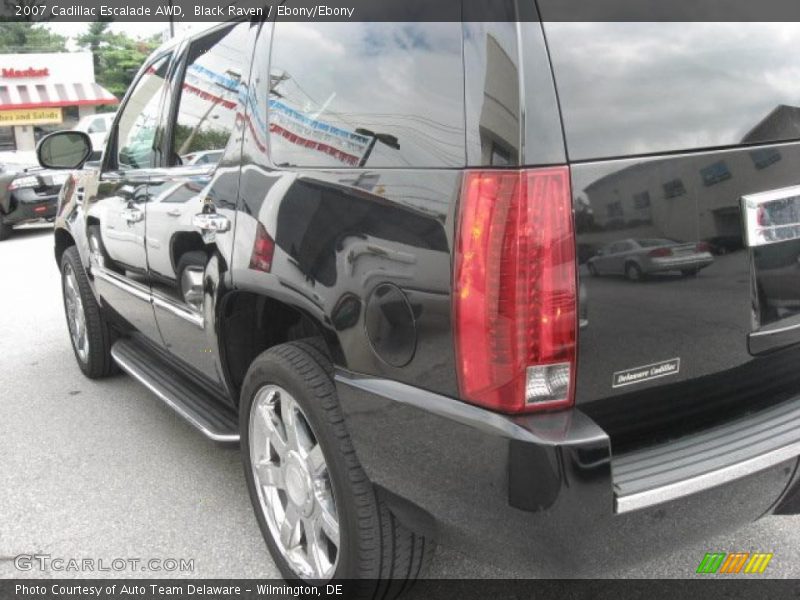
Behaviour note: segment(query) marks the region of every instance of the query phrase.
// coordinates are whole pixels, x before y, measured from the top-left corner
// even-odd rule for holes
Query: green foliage
[[[179,154],[188,154],[194,152],[200,151],[224,149],[227,143],[230,133],[221,129],[211,128],[204,128],[201,123],[198,129],[182,124],[176,124],[174,127],[174,142],[173,146]]]
[[[53,33],[41,25],[28,22],[0,22],[0,54],[23,53],[66,52],[66,37]]]
[[[149,55],[159,44],[156,36],[145,40],[134,39],[123,33],[116,33],[109,31],[107,22],[92,22],[87,33],[77,37],[78,46],[94,53],[95,78],[97,82],[119,98],[124,95],[138,70]]]

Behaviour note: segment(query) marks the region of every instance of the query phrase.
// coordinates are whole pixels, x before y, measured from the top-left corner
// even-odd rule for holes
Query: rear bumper
[[[619,511],[626,487],[613,477],[615,460],[607,434],[579,409],[547,415],[507,417],[402,384],[337,372],[337,388],[359,458],[373,483],[434,517],[439,539],[445,544],[518,573],[533,575],[598,574],[611,566],[640,560],[693,540],[700,540],[773,512],[792,482],[800,449],[793,448],[749,468],[678,494],[640,500],[631,512]]]
[[[3,216],[4,221],[14,225],[42,219],[54,219],[57,213],[58,195],[52,195],[48,196],[36,194],[32,189],[22,189],[14,192],[11,199],[11,210],[7,214]]]
[[[642,268],[645,273],[650,273],[665,272],[679,270],[699,270],[708,266],[713,263],[714,259],[709,253],[705,255],[693,255],[685,257],[680,256],[657,258],[651,258],[642,261]]]

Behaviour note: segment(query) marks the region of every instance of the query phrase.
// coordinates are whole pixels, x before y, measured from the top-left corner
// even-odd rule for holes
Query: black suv
[[[142,68],[119,110],[100,166],[84,165],[91,145],[81,132],[53,133],[37,149],[43,166],[76,168],[62,191],[55,238],[69,328],[79,367],[92,379],[125,370],[211,439],[239,443],[256,517],[276,563],[287,578],[414,579],[439,541],[508,568],[598,571],[613,556],[639,557],[767,514],[795,512],[800,429],[800,98],[786,76],[795,68],[800,28],[783,24],[491,22],[381,23],[296,23],[227,23],[157,50]]]

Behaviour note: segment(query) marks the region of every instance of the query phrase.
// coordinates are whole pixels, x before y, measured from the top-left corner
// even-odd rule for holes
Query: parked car
[[[800,330],[758,316],[759,248],[778,246],[787,237],[763,229],[791,225],[792,215],[782,210],[780,225],[764,224],[762,192],[779,199],[798,195],[800,148],[791,86],[774,86],[796,62],[800,29],[784,23],[778,36],[769,24],[651,23],[579,23],[541,22],[389,23],[227,23],[161,47],[146,61],[125,97],[100,163],[85,164],[93,149],[86,133],[53,133],[38,146],[42,166],[77,170],[64,187],[55,230],[55,257],[61,269],[66,318],[78,367],[91,379],[124,369],[211,440],[240,444],[247,487],[261,532],[281,574],[292,580],[360,579],[364,595],[391,597],[422,572],[437,543],[524,574],[606,572],[611,561],[633,561],[767,515],[800,511]],[[729,234],[751,227],[747,249],[718,258],[719,274],[692,282],[666,277],[655,286],[604,286],[577,267],[577,249],[611,237],[634,240],[630,255],[644,274],[661,265],[694,272],[713,260],[699,241]],[[214,164],[184,164],[181,155],[224,150]]]
[[[117,112],[107,112],[87,115],[81,118],[77,124],[73,129],[77,131],[82,131],[88,134],[91,139],[94,150],[99,150],[104,147],[108,134],[111,128]]]
[[[0,174],[0,242],[11,237],[14,226],[39,221],[51,221],[55,219],[59,192],[68,175],[64,170],[43,169],[37,166],[17,169],[11,166],[7,166]]]
[[[623,275],[634,282],[640,280],[646,275],[669,272],[679,272],[687,276],[694,276],[702,269],[713,263],[714,259],[711,253],[711,247],[705,242],[691,243],[687,244],[667,239],[623,239],[610,244],[598,250],[597,254],[588,261],[588,270],[593,275]]]

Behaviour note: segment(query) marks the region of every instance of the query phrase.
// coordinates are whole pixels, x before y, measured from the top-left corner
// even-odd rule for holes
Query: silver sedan
[[[625,275],[629,280],[638,281],[645,275],[673,271],[678,271],[687,276],[694,276],[702,269],[714,262],[710,246],[703,242],[695,243],[684,243],[662,238],[651,238],[649,239],[625,239],[614,242],[600,249],[597,254],[588,260],[588,269],[592,275]]]

